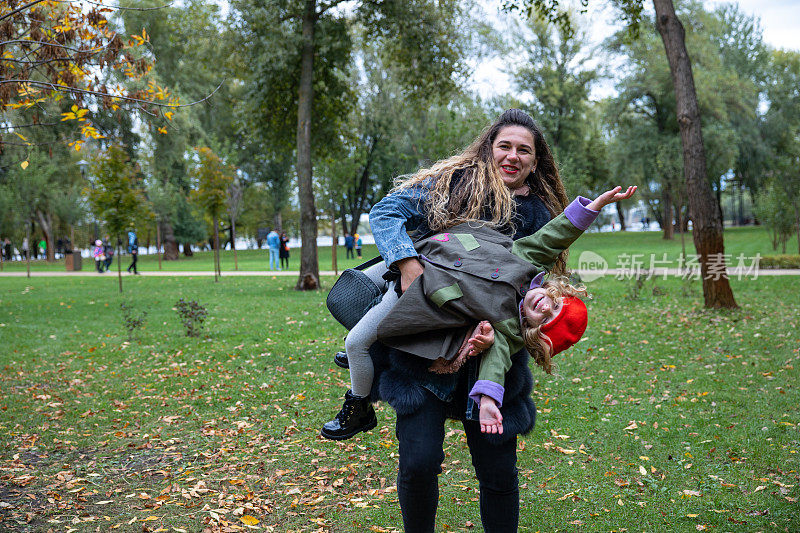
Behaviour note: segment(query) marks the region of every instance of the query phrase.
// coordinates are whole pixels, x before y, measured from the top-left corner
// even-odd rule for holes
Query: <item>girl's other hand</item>
[[[479,354],[493,345],[495,338],[494,333],[494,329],[488,321],[482,321],[476,327],[468,341],[469,350],[467,354],[469,356],[474,356]]]
[[[595,211],[599,211],[606,205],[630,198],[637,191],[637,186],[629,186],[625,192],[620,192],[622,189],[621,185],[603,193],[585,207]]]

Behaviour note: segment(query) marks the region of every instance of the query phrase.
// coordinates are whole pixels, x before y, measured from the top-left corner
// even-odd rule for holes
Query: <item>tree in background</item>
[[[91,109],[115,109],[121,107],[141,109],[148,115],[157,115],[161,106],[173,107],[179,104],[165,88],[149,83],[148,76],[153,62],[143,57],[141,51],[148,39],[147,31],[138,28],[128,40],[111,30],[107,14],[110,9],[94,2],[45,0],[25,3],[17,8],[16,2],[5,2],[0,9],[0,38],[4,54],[0,62],[0,107],[4,115],[4,129],[17,135],[10,142],[5,134],[0,135],[0,147],[7,145],[31,145],[26,132],[56,126],[62,121],[70,121],[73,139],[64,141],[79,151],[85,140],[103,137],[90,120]],[[51,114],[46,104],[65,98],[74,104],[62,116]],[[132,84],[107,84],[110,71],[118,72]],[[28,115],[17,111],[32,111]]]
[[[164,184],[170,183],[175,186],[177,207],[169,218],[162,218],[160,224],[165,260],[178,260],[182,243],[184,255],[192,255],[191,244],[206,238],[206,232],[203,221],[194,214],[187,199],[191,192],[188,164],[195,146],[209,146],[217,153],[229,156],[235,143],[235,133],[232,100],[228,84],[220,85],[225,77],[230,49],[228,35],[220,20],[220,8],[216,3],[194,0],[166,6],[158,0],[126,0],[120,18],[125,30],[141,27],[148,27],[148,57],[154,61],[151,75],[157,86],[169,86],[179,98],[190,101],[203,100],[202,104],[193,106],[174,116],[167,114],[162,120],[149,122],[145,135],[149,156],[141,158],[148,175]]]
[[[122,146],[112,145],[98,154],[92,167],[95,183],[94,188],[89,191],[89,199],[95,215],[103,221],[111,236],[115,239],[116,254],[119,259],[119,246],[122,236],[128,228],[136,223],[148,209],[147,203],[137,169],[130,161],[128,153]],[[119,291],[123,291],[121,271],[121,262],[117,259]]]
[[[48,157],[37,150],[31,153],[30,161],[33,166],[28,172],[28,161],[22,166],[15,166],[3,176],[3,187],[0,191],[6,198],[10,199],[16,214],[13,218],[8,217],[10,222],[20,222],[24,227],[24,237],[28,243],[28,252],[25,258],[27,275],[30,278],[30,261],[34,246],[31,231],[37,218],[37,212],[41,212],[43,205],[47,200],[43,194],[47,189],[50,178],[58,173],[59,169]],[[22,246],[18,247],[22,252]]]
[[[723,229],[719,208],[707,180],[707,162],[701,127],[700,114],[690,58],[686,48],[686,36],[684,27],[676,14],[672,0],[653,0],[656,26],[665,48],[676,98],[676,110],[681,136],[684,166],[684,175],[692,220],[695,249],[699,257],[704,297],[706,307],[737,308],[727,274],[720,276],[709,275],[711,262],[724,256]],[[508,10],[521,9],[529,16],[536,13],[569,29],[570,23],[565,11],[559,7],[558,0],[506,0],[504,4]],[[620,18],[629,25],[631,35],[636,37],[642,17],[643,0],[611,0],[612,4],[617,8]]]
[[[424,97],[434,94],[443,98],[452,93],[464,71],[459,24],[463,16],[458,1],[409,0],[405,2],[356,2],[352,10],[336,9],[343,1],[285,0],[264,5],[247,0],[234,1],[235,21],[248,57],[254,83],[248,98],[250,107],[260,111],[255,115],[270,131],[265,138],[284,137],[294,126],[299,199],[300,203],[302,247],[300,273],[297,285],[298,289],[315,289],[319,287],[319,269],[316,244],[317,228],[312,175],[312,160],[315,153],[338,142],[338,138],[324,135],[326,126],[335,128],[347,114],[351,100],[344,73],[352,67],[351,42],[347,30],[349,16],[358,19],[382,51],[387,62],[397,66],[401,85],[409,94]]]
[[[229,188],[233,181],[235,172],[233,168],[224,164],[222,160],[207,147],[196,148],[198,163],[191,169],[191,176],[196,182],[196,188],[193,192],[193,198],[206,212],[212,218],[214,243],[215,269],[215,283],[221,274],[219,256],[219,216],[225,211],[228,200]]]
[[[791,221],[798,238],[798,253],[800,253],[800,52],[779,50],[772,53],[770,58],[766,96],[769,104],[765,117],[765,135],[772,152],[768,166],[772,190],[768,193],[773,204],[781,200],[789,208],[781,215]]]
[[[230,237],[231,248],[234,252],[235,270],[238,270],[238,261],[235,244],[236,234],[236,222],[242,210],[243,189],[239,180],[235,177],[228,186],[228,196],[226,204],[227,213],[231,224]]]

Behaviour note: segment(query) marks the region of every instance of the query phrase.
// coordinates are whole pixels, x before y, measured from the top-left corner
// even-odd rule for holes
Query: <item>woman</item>
[[[519,511],[519,496],[516,463],[516,435],[532,430],[536,411],[531,398],[532,376],[527,366],[528,356],[524,350],[514,355],[506,380],[506,397],[502,410],[505,431],[503,435],[482,434],[477,420],[478,406],[467,396],[477,375],[477,361],[473,359],[455,374],[438,375],[427,371],[428,360],[395,351],[387,352],[376,344],[371,350],[377,375],[370,395],[372,400],[384,399],[396,410],[400,460],[397,486],[405,530],[411,533],[433,531],[438,500],[438,477],[443,459],[444,422],[448,417],[462,420],[480,487],[480,508],[484,530],[488,532],[517,531]],[[462,153],[420,171],[400,183],[392,193],[375,205],[370,214],[370,222],[379,250],[387,265],[399,273],[401,291],[405,291],[424,269],[406,231],[415,229],[423,234],[465,222],[481,222],[500,228],[517,238],[532,234],[567,206],[567,198],[551,153],[540,131],[529,115],[513,108],[505,112]],[[563,271],[565,261],[562,256],[555,270]]]
[[[281,232],[280,237],[280,242],[279,255],[281,268],[288,270],[289,266],[290,249],[288,244],[289,240],[285,232]]]

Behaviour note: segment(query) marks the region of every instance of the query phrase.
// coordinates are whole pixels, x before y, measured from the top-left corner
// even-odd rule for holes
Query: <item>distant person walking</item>
[[[287,234],[283,231],[280,235],[280,247],[279,252],[280,262],[281,268],[284,268],[284,263],[286,268],[288,271],[289,266],[290,248],[288,243],[289,241]]]
[[[355,258],[354,251],[355,240],[351,234],[345,232],[344,241],[344,245],[346,249],[346,258],[348,259]]]
[[[279,262],[280,237],[276,230],[273,227],[267,236],[267,242],[269,249],[269,270],[281,270]]]
[[[362,240],[358,233],[357,232],[354,236],[355,242],[355,249],[358,259],[362,259]]]
[[[3,250],[4,255],[6,259],[6,260],[11,261],[13,260],[13,248],[10,239],[6,237],[4,241]]]
[[[114,248],[110,243],[110,239],[107,235],[103,242],[103,252],[105,256],[105,260],[104,265],[105,271],[111,270],[109,269],[113,262]]]
[[[104,272],[103,268],[106,257],[105,257],[103,244],[101,240],[97,239],[93,250],[92,255],[95,261],[97,273],[102,273]]]
[[[138,238],[134,229],[132,227],[128,232],[128,244],[127,248],[128,252],[131,256],[131,263],[127,269],[130,274],[132,269],[134,275],[138,275],[137,265],[138,255]]]

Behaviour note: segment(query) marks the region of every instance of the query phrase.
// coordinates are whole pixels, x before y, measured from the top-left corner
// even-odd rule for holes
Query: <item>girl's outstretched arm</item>
[[[606,205],[630,198],[634,194],[637,189],[637,186],[629,186],[625,192],[621,192],[622,186],[618,186],[613,189],[603,193],[585,207],[595,211],[599,211]]]

